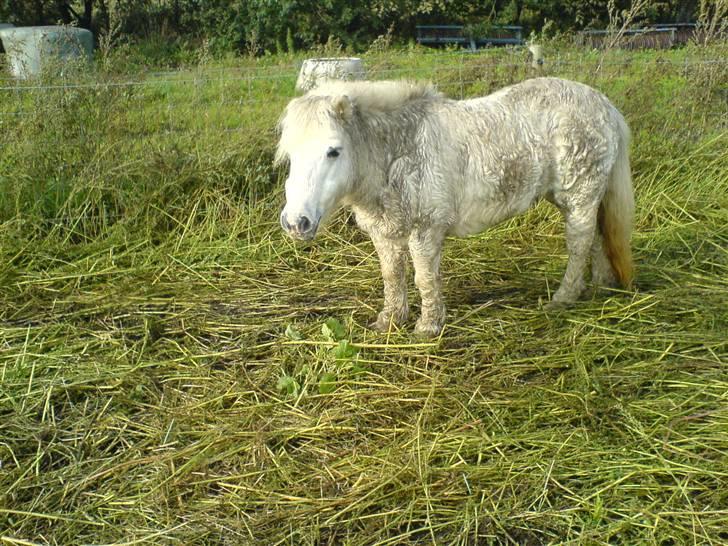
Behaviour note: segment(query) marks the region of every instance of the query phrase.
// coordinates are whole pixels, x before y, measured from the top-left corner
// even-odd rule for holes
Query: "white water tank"
[[[538,69],[542,68],[544,62],[544,58],[543,49],[541,45],[535,44],[528,45],[528,49],[531,54],[531,58],[532,62],[531,64],[532,68]]]
[[[0,30],[2,30],[8,28],[13,28],[14,26],[13,24],[7,23],[0,23]],[[0,53],[4,53],[4,50],[2,46],[2,42],[0,39]]]
[[[300,70],[296,84],[296,91],[305,92],[315,87],[318,80],[325,79],[362,80],[365,76],[363,64],[360,58],[352,57],[343,57],[339,58],[314,58],[304,60]]]
[[[0,29],[0,38],[3,43],[11,73],[14,77],[24,79],[38,75],[47,70],[57,68],[61,71],[70,62],[78,64],[79,61],[90,60],[93,53],[93,35],[89,30],[65,26],[39,26],[35,27],[13,27]]]

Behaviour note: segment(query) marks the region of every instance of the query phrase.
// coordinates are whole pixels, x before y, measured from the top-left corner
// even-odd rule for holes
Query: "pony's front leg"
[[[441,290],[440,261],[444,234],[443,230],[429,229],[415,232],[410,236],[409,247],[413,262],[415,273],[415,281],[421,296],[421,315],[416,324],[415,331],[418,335],[430,337],[439,335],[445,323],[446,311]]]
[[[407,247],[404,241],[380,237],[372,235],[372,240],[379,257],[384,286],[384,306],[377,319],[370,327],[375,330],[385,332],[389,330],[391,323],[401,325],[407,320],[408,312],[406,269]]]

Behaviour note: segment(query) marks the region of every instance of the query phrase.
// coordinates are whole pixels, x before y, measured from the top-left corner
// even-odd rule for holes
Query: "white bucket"
[[[305,92],[315,87],[318,81],[322,79],[362,80],[366,76],[361,58],[351,57],[349,58],[320,58],[306,59],[303,63],[299,73],[296,85],[296,90],[300,92]]]

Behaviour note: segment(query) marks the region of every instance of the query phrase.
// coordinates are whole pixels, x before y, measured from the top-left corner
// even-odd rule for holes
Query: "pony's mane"
[[[313,89],[307,93],[305,97],[336,96],[346,95],[361,109],[382,112],[393,111],[412,101],[426,99],[438,99],[442,97],[432,84],[405,80],[397,81],[358,81],[324,80]]]
[[[285,160],[287,151],[296,147],[318,133],[322,127],[336,123],[337,114],[335,103],[344,96],[347,104],[353,104],[362,113],[383,113],[392,112],[409,103],[420,100],[440,100],[443,96],[432,84],[408,81],[357,81],[323,80],[319,85],[304,95],[294,99],[290,102],[279,121],[278,126],[281,136],[275,156],[275,162],[279,163]]]

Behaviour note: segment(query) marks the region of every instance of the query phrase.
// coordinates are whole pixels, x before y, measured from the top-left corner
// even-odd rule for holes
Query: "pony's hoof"
[[[368,328],[371,330],[382,333],[386,333],[390,328],[390,322],[388,321],[385,323],[379,320],[369,323]]]
[[[442,331],[444,324],[432,321],[424,321],[420,319],[417,322],[415,328],[415,333],[418,337],[427,338],[431,338],[439,336]]]
[[[566,309],[575,303],[570,301],[553,300],[544,305],[544,309],[548,311],[554,311]]]
[[[563,302],[550,301],[543,306],[543,309],[547,311],[553,311],[565,308],[566,306]]]
[[[369,324],[369,329],[382,333],[386,333],[397,326],[404,323],[407,317],[398,317],[392,314],[383,311],[379,313],[377,320]]]

